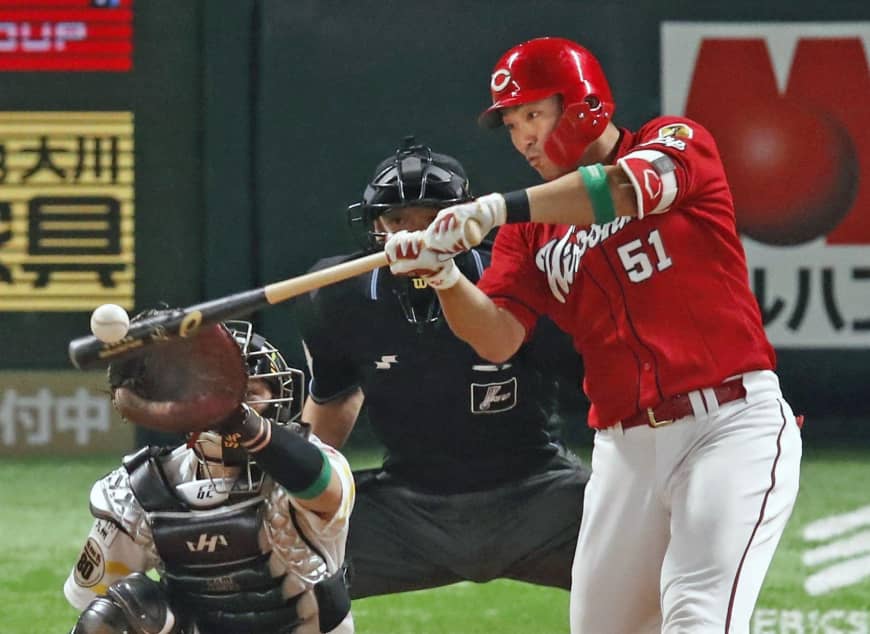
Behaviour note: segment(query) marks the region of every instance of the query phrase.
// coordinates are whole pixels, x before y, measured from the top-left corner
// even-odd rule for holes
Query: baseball
[[[130,323],[128,314],[122,307],[115,304],[104,304],[95,309],[91,317],[90,324],[92,333],[101,341],[108,343],[114,343],[121,340],[128,332]]]

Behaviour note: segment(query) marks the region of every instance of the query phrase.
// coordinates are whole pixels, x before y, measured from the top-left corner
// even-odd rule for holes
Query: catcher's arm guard
[[[239,346],[227,329],[218,324],[201,330],[193,337],[175,339],[158,345],[145,348],[138,356],[109,365],[108,375],[113,405],[124,418],[136,424],[163,432],[175,433],[206,430],[214,426],[238,409],[246,392],[248,374]]]
[[[309,441],[309,427],[296,424],[290,426],[274,424],[244,404],[240,409],[239,416],[222,426],[220,431],[226,439],[239,444],[255,457],[257,464],[277,482],[299,499],[311,501],[330,491],[330,501],[322,511],[334,512],[341,497],[341,483],[333,480],[330,462],[321,450]]]

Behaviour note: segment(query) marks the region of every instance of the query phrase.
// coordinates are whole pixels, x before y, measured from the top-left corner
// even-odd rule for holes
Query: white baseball
[[[130,321],[127,313],[122,307],[115,304],[104,304],[95,309],[91,316],[90,324],[92,333],[101,341],[108,343],[114,343],[124,338],[129,330]]]

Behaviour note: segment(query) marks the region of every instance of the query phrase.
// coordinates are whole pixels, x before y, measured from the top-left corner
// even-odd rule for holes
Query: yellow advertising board
[[[115,303],[131,310],[134,303],[134,181],[133,113],[129,112],[0,112],[0,311],[89,311],[102,303]]]
[[[134,428],[132,424],[122,421],[111,405],[105,372],[45,371],[20,372],[0,371],[0,457],[27,455],[78,455],[92,453],[117,452],[119,456],[130,451],[134,442]]]

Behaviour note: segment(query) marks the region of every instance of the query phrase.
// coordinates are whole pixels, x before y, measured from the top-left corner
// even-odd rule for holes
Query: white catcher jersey
[[[349,518],[353,506],[355,493],[353,477],[346,459],[337,451],[312,435],[309,440],[319,447],[328,458],[342,485],[342,499],[338,510],[328,521],[302,507],[296,499],[267,476],[257,497],[244,500],[238,504],[266,503],[258,539],[263,552],[270,552],[269,567],[273,577],[286,574],[282,589],[287,598],[308,592],[298,604],[299,616],[306,620],[298,632],[318,632],[316,606],[311,590],[315,584],[338,570],[344,560]],[[149,526],[151,518],[134,497],[126,470],[121,466],[96,482],[90,493],[90,501],[95,519],[80,555],[64,585],[64,594],[71,605],[81,611],[97,596],[104,594],[109,585],[132,572],[163,571]],[[226,507],[234,479],[226,480],[217,488],[212,480],[198,478],[196,454],[185,446],[179,446],[161,464],[177,495],[193,509],[193,513],[204,513]],[[308,546],[291,519],[289,504],[296,510],[296,520],[305,536],[323,555],[323,559]],[[354,631],[350,613],[334,632],[344,634]],[[206,540],[199,547],[208,548],[210,543]],[[218,535],[208,539],[219,540]]]

